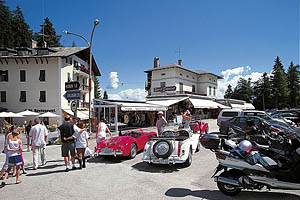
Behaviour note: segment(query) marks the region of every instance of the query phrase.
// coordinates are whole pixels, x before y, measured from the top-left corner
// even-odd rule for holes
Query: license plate
[[[152,162],[164,164],[168,164],[169,163],[168,159],[156,158],[152,160],[154,161]]]
[[[113,151],[114,150],[109,148],[105,148],[101,150],[101,152],[106,153],[112,153]]]

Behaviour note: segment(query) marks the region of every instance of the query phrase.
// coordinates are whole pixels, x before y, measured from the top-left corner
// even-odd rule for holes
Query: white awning
[[[89,118],[88,111],[83,111],[77,110],[77,117],[81,119],[82,120],[90,119]],[[64,111],[70,115],[74,116],[74,114],[71,110],[67,109],[64,109]]]
[[[194,99],[190,98],[189,100],[190,100],[194,107],[195,108],[204,108],[211,109],[224,108],[228,108],[228,107],[218,103],[211,100],[201,99]]]
[[[175,104],[184,100],[188,99],[188,97],[183,97],[185,98],[181,98],[167,99],[161,99],[147,100],[147,104],[148,103],[164,106],[169,106]]]
[[[119,103],[116,103],[121,106],[121,110],[124,111],[165,111],[168,109],[164,106],[157,105],[146,103],[128,103],[123,102]]]
[[[234,110],[234,108],[237,109],[255,109],[255,107],[250,103],[239,104],[235,104],[231,103],[231,106]]]

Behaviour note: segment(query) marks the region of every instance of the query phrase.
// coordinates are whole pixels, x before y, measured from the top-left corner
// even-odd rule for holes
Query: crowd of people
[[[62,143],[61,148],[61,155],[64,159],[66,169],[64,170],[68,173],[70,169],[78,169],[75,165],[75,156],[77,155],[79,162],[79,169],[86,168],[85,152],[88,145],[88,141],[89,135],[84,127],[83,122],[74,120],[68,115],[66,115],[63,123],[57,129],[59,137]],[[24,174],[28,173],[24,169],[24,160],[22,154],[23,149],[20,137],[20,130],[14,125],[9,127],[7,126],[5,130],[5,137],[3,153],[6,153],[6,159],[1,171],[0,178],[2,180],[1,187],[6,186],[6,181],[11,170],[13,169],[13,177],[16,177],[16,185],[22,182],[19,180],[21,168]],[[27,141],[27,151],[30,152],[30,145],[32,150],[33,160],[32,170],[37,170],[39,167],[39,160],[41,160],[41,166],[46,166],[46,152],[45,152],[48,134],[48,130],[45,125],[41,122],[39,118],[36,118],[33,125],[31,120],[25,128],[25,133]],[[112,135],[103,118],[99,122],[96,134],[96,144],[105,139],[108,132],[112,137]],[[156,126],[159,137],[164,130],[164,129],[168,124],[161,110],[158,115]],[[189,122],[190,118],[190,112],[187,110],[183,115],[183,120],[186,127]]]
[[[79,169],[86,168],[85,155],[85,151],[88,146],[88,140],[89,136],[84,126],[83,122],[74,120],[72,120],[70,116],[67,115],[63,124],[58,127],[58,131],[59,137],[62,143],[61,150],[61,154],[65,161],[66,171],[67,173],[70,169],[69,162],[71,156],[72,169],[77,169],[75,165],[75,155],[79,156],[78,157],[79,163]],[[22,154],[23,149],[23,145],[20,136],[20,131],[18,127],[14,125],[10,126],[6,126],[5,131],[5,138],[3,151],[6,155],[6,159],[1,171],[0,178],[2,180],[1,187],[3,187],[6,185],[6,181],[11,170],[13,169],[12,177],[16,177],[16,184],[22,183],[19,179],[20,175],[20,171],[22,168],[23,174],[27,173],[24,167],[24,160]],[[39,118],[36,118],[33,125],[31,120],[25,128],[25,133],[27,141],[27,151],[30,152],[30,145],[32,150],[33,160],[33,164],[32,169],[37,170],[39,166],[39,160],[41,160],[41,166],[46,166],[46,153],[45,151],[47,142],[48,130],[45,125],[41,122]]]

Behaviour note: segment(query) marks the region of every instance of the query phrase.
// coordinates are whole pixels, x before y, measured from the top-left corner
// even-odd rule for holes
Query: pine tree
[[[299,99],[300,94],[299,89],[300,91],[300,85],[299,76],[300,74],[299,69],[299,65],[295,66],[294,66],[293,62],[291,62],[288,70],[287,77],[288,83],[288,87],[290,91],[289,97],[288,99],[289,105],[291,108],[295,108],[298,106],[298,102],[300,98]]]
[[[95,75],[94,77],[94,95],[96,99],[101,98],[101,94],[100,89],[99,81]]]
[[[48,17],[47,16],[44,20],[41,31],[39,33],[35,33],[34,36],[35,40],[38,42],[38,46],[42,47],[46,44],[43,43],[46,42],[47,47],[56,47],[61,46],[60,42],[59,41],[61,37],[61,35],[56,35],[56,32],[51,21],[50,21]]]
[[[232,95],[232,98],[246,101],[247,102],[251,102],[252,98],[252,95],[253,91],[251,85],[251,79],[245,80],[247,79],[240,78],[237,84],[237,85],[234,89],[234,91]]]
[[[103,99],[108,99],[108,95],[106,91],[104,91]]]
[[[24,18],[23,14],[19,6],[18,7],[17,5],[16,10],[13,11],[13,19],[12,17],[13,23],[13,27],[12,25],[14,39],[13,44],[14,47],[31,47],[32,39],[32,31],[31,31],[29,26],[26,22]]]
[[[232,86],[229,84],[224,96],[224,98],[226,98],[231,99],[233,94]]]
[[[281,109],[285,107],[287,107],[288,103],[289,91],[287,79],[284,69],[279,57],[277,56],[275,60],[275,65],[274,63],[271,79],[272,87],[273,101],[273,105],[275,105],[275,108]]]
[[[266,72],[265,72],[261,78],[253,84],[253,103],[254,107],[260,110],[270,109],[273,108],[272,103],[272,96],[271,85],[270,80]]]
[[[13,22],[12,18],[13,18],[8,6],[6,6],[4,1],[2,0],[0,0],[0,47],[7,47],[11,48],[14,47],[13,40],[13,33],[12,26]]]

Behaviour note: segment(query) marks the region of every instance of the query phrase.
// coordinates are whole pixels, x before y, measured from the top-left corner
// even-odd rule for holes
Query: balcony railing
[[[82,72],[88,75],[89,73],[89,69],[82,65],[78,66],[74,66],[75,70]],[[93,72],[92,70],[92,74],[95,74]]]
[[[80,86],[82,87],[82,91],[85,92],[89,92],[89,86],[84,84],[85,85]]]

